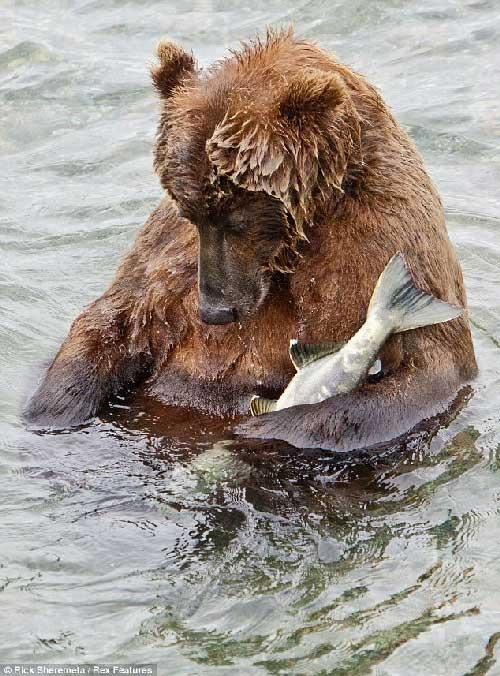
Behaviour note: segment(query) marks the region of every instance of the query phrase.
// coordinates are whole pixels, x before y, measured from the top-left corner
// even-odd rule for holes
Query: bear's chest
[[[149,394],[168,404],[191,407],[211,413],[226,415],[240,412],[246,414],[252,394],[275,398],[283,391],[295,371],[288,354],[289,340],[297,336],[298,330],[296,319],[290,305],[282,303],[263,307],[260,313],[243,324],[235,323],[217,327],[202,324],[197,316],[193,316],[188,332],[178,344],[170,351],[166,360],[152,377],[148,385]]]
[[[225,359],[216,351],[207,359],[205,354],[193,350],[188,353],[179,348],[159,372],[152,377],[147,387],[148,394],[169,405],[192,408],[212,414],[225,416],[248,412],[250,401],[254,394],[277,399],[293,376],[294,370],[285,350],[286,358],[264,364],[251,353],[232,354],[233,360],[226,351]]]

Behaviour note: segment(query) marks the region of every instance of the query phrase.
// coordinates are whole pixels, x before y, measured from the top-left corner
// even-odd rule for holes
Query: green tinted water
[[[275,3],[205,0],[189,3],[102,0],[47,0],[39,2],[3,2],[0,7],[0,142],[1,162],[0,223],[2,262],[0,269],[0,660],[158,662],[161,674],[306,674],[451,675],[500,673],[500,511],[500,236],[500,41],[500,12],[496,1],[398,0]],[[346,460],[323,454],[310,457],[270,447],[256,455],[251,449],[224,447],[214,471],[197,458],[215,436],[207,421],[186,418],[182,442],[140,402],[117,409],[85,428],[65,434],[39,436],[24,429],[18,410],[42,360],[54,352],[75,316],[109,282],[120,255],[161,195],[150,164],[157,109],[146,71],[157,39],[165,33],[192,49],[203,65],[223,54],[225,48],[269,24],[293,22],[301,35],[315,39],[372,80],[414,137],[443,196],[451,235],[463,262],[481,372],[468,407],[428,444],[417,434],[388,458]]]

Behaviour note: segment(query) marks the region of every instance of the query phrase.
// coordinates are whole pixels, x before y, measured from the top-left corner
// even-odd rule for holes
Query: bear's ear
[[[170,97],[174,89],[180,85],[183,81],[194,73],[196,69],[196,63],[193,56],[171,41],[161,40],[155,50],[159,60],[159,65],[156,65],[151,68],[151,76],[155,87],[162,98],[166,99]]]
[[[343,104],[348,95],[345,84],[337,73],[325,72],[315,69],[299,71],[292,79],[288,81],[278,100],[278,105],[280,116],[292,122],[308,116],[331,112]]]

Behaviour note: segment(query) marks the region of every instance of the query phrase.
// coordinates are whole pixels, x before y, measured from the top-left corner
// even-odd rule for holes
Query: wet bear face
[[[214,189],[199,206],[191,202],[187,206],[188,217],[197,227],[199,239],[198,276],[200,317],[206,324],[223,324],[242,320],[256,311],[264,300],[269,289],[272,272],[271,265],[286,233],[287,217],[282,205],[278,200],[263,193],[254,193],[227,185],[225,192],[217,193]]]
[[[153,81],[161,96],[163,105],[155,151],[155,167],[163,186],[176,203],[181,216],[196,226],[199,239],[198,275],[200,319],[207,324],[223,324],[244,320],[261,306],[269,290],[273,273],[291,272],[301,239],[306,239],[303,227],[311,222],[316,205],[334,189],[339,189],[347,161],[347,154],[342,144],[349,142],[347,131],[351,129],[342,116],[347,98],[344,84],[337,75],[312,69],[291,71],[288,77],[273,74],[265,64],[242,61],[205,75],[199,73],[191,55],[172,43],[161,42],[157,51],[160,63],[152,69]]]

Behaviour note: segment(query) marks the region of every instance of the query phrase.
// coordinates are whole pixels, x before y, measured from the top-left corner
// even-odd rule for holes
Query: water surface
[[[500,12],[497,0],[329,0],[278,2],[135,0],[4,0],[0,6],[0,227],[1,249],[0,282],[0,661],[91,662],[158,662],[161,674],[367,674],[411,676],[500,674],[500,484],[500,95]],[[184,432],[182,440],[154,409],[123,401],[90,425],[66,434],[38,435],[25,429],[18,415],[21,403],[43,361],[53,354],[77,313],[107,286],[120,256],[162,195],[151,167],[151,150],[158,107],[147,76],[154,46],[163,33],[181,42],[206,64],[267,24],[284,25],[293,19],[298,33],[321,43],[375,83],[416,141],[444,198],[450,232],[463,264],[469,295],[480,374],[467,407],[427,443],[416,433],[393,455],[374,459],[295,454],[269,446],[260,453],[221,445],[208,463],[205,453],[218,436],[210,421],[195,415],[175,420]]]

